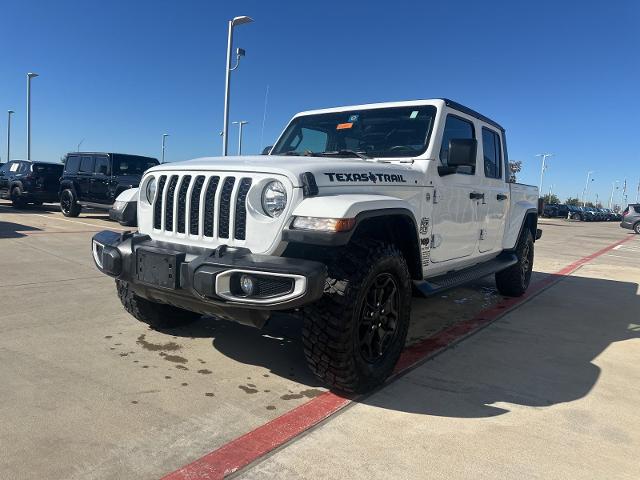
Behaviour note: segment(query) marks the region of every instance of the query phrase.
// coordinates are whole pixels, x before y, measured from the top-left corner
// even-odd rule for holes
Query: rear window
[[[130,155],[117,155],[113,155],[113,175],[141,175],[150,168],[159,164],[159,162],[154,158]]]
[[[35,163],[32,167],[32,172],[39,174],[48,175],[61,175],[63,170],[63,165],[42,163]]]

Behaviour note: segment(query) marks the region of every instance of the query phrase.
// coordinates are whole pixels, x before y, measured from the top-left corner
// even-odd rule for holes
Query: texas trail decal
[[[329,173],[325,172],[324,174],[328,177],[331,182],[370,182],[377,183],[377,181],[391,183],[407,183],[402,174],[386,174],[369,172],[359,173]]]

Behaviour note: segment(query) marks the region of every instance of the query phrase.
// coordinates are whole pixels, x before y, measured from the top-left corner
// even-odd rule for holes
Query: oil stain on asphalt
[[[258,390],[249,386],[241,385],[237,386],[246,393],[249,394],[254,394],[258,392]]]
[[[283,400],[287,400],[300,399],[304,397],[309,398],[313,398],[325,392],[318,389],[306,389],[296,394],[294,393],[284,395],[280,397]]]
[[[162,351],[159,355],[165,359],[166,360],[171,362],[183,364],[188,362],[188,359],[185,358],[181,356],[175,355],[169,355],[163,352]]]
[[[141,334],[137,339],[136,343],[140,345],[147,350],[152,351],[174,351],[179,350],[183,347],[175,342],[170,342],[158,344],[146,341],[146,334]]]

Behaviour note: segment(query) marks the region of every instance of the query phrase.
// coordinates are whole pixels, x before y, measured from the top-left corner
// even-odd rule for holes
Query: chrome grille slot
[[[230,216],[232,196],[233,189],[235,182],[235,177],[226,177],[224,181],[220,197],[219,218],[218,236],[225,239],[229,239],[229,232]]]
[[[187,175],[182,178],[178,194],[177,209],[177,229],[176,229],[178,233],[185,233],[186,229],[186,224],[185,219],[186,215],[187,203],[186,201],[187,193],[191,180],[191,175]]]
[[[175,175],[170,178],[168,187],[167,192],[166,202],[164,207],[165,213],[165,222],[164,229],[167,231],[173,231],[174,205],[175,191],[178,179],[178,176]]]
[[[245,240],[246,236],[246,217],[247,213],[246,206],[246,198],[252,182],[252,178],[241,178],[240,184],[235,207],[235,224],[234,237],[238,240]]]
[[[214,223],[215,201],[217,188],[220,179],[218,176],[214,176],[209,179],[205,197],[204,220],[204,236],[209,237],[214,237]]]
[[[191,195],[189,218],[189,234],[194,235],[199,235],[200,213],[201,194],[205,179],[206,178],[201,175],[196,177]]]
[[[154,229],[161,229],[162,223],[162,201],[165,183],[166,181],[166,176],[162,175],[159,179],[154,207]]]

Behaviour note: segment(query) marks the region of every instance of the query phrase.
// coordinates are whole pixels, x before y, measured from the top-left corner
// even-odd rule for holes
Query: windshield
[[[417,106],[369,109],[301,116],[294,119],[271,151],[271,155],[314,155],[374,157],[413,157],[424,153],[427,147],[437,108],[427,105]]]
[[[113,155],[114,163],[114,175],[141,175],[148,169],[160,163],[155,159],[150,157],[146,157],[131,155],[115,154]]]

